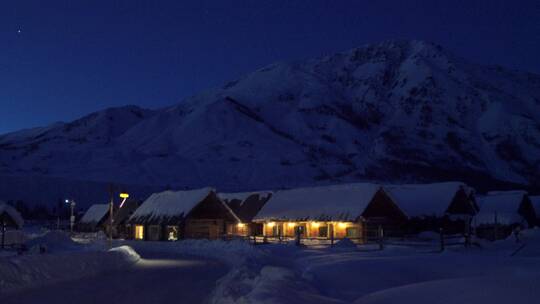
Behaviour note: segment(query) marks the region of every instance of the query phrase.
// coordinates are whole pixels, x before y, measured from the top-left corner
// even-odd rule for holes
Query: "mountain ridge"
[[[221,86],[190,97],[175,105],[153,110],[130,106],[99,111],[72,122],[43,128],[40,134],[28,130],[0,135],[0,175],[31,175],[161,186],[168,185],[174,188],[195,187],[210,185],[229,191],[278,188],[366,180],[389,182],[422,182],[459,179],[485,190],[519,185],[536,189],[540,183],[540,76],[532,73],[475,64],[452,54],[435,44],[422,41],[387,41],[309,60],[272,64]]]

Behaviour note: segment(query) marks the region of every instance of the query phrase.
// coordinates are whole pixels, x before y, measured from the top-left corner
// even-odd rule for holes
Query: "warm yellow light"
[[[275,226],[275,222],[271,222],[267,223],[268,228],[269,227],[271,227]]]
[[[311,225],[312,227],[317,228],[321,225],[317,222],[312,222]]]
[[[123,199],[129,198],[129,194],[127,193],[120,193],[120,198],[125,198]]]
[[[142,240],[144,239],[144,226],[140,225],[136,225],[135,228],[135,239]]]
[[[246,226],[245,225],[244,223],[239,223],[237,224],[238,228],[242,228]]]
[[[339,222],[338,225],[338,227],[343,229],[346,228],[347,224],[343,222]]]
[[[296,224],[293,222],[289,222],[288,225],[289,228],[291,228],[295,227]]]

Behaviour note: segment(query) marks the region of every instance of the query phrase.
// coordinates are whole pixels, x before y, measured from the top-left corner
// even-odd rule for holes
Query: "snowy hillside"
[[[75,121],[0,136],[0,174],[16,176],[36,176],[163,186],[168,184],[173,188],[213,186],[222,191],[266,189],[346,181],[376,180],[391,182],[462,180],[480,188],[491,188],[499,182],[538,186],[540,181],[540,75],[494,67],[476,65],[453,55],[436,45],[420,41],[397,41],[370,45],[325,57],[303,62],[273,64],[223,86],[197,95],[169,108],[152,111],[131,106],[98,112]]]

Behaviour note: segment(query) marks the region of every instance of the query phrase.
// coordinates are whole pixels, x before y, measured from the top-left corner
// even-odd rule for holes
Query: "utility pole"
[[[70,211],[71,209],[70,216],[70,231],[72,235],[73,233],[75,219],[74,212],[74,208],[76,204],[75,201],[66,199],[65,202],[69,204],[70,206]]]
[[[114,188],[113,184],[110,184],[109,187],[110,200],[109,207],[109,248],[112,248],[113,228],[113,219],[114,195],[113,197],[114,192]]]

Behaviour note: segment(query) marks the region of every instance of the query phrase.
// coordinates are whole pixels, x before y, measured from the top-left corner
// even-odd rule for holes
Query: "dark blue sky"
[[[133,104],[153,108],[169,105],[206,88],[216,86],[272,62],[313,57],[388,39],[422,39],[436,42],[472,61],[501,65],[540,73],[540,1],[298,1],[79,1],[18,1],[0,1],[0,133],[72,119],[106,107]]]

